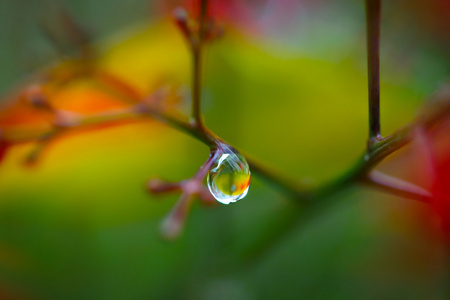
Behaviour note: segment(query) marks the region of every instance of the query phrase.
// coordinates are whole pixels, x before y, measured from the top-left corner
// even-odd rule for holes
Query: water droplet
[[[213,164],[208,173],[207,182],[209,190],[216,200],[224,204],[227,204],[235,202],[245,197],[248,191],[250,184],[250,170],[248,164],[243,156],[237,152],[234,148],[224,144],[221,144],[218,151],[222,151],[223,152]]]

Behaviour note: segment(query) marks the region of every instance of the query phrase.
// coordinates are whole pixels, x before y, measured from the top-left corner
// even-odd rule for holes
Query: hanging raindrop
[[[215,198],[218,201],[224,204],[227,204],[235,202],[245,197],[248,192],[250,184],[250,171],[249,166],[244,157],[233,148],[224,144],[220,144],[219,149],[222,153],[213,164],[208,173],[207,180],[208,187],[211,193]]]

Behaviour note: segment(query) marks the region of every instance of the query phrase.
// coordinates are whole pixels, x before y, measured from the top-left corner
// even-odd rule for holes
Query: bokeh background
[[[439,242],[439,233],[429,206],[362,187],[351,188],[330,198],[327,205],[307,215],[299,214],[298,220],[286,230],[279,230],[294,210],[290,199],[254,175],[248,196],[237,204],[207,208],[195,203],[182,236],[173,242],[164,241],[159,234],[160,223],[177,199],[177,195],[153,196],[145,190],[145,182],[154,177],[175,181],[191,177],[208,156],[208,148],[190,137],[152,120],[70,134],[51,144],[36,165],[24,166],[23,159],[35,145],[27,144],[11,148],[0,166],[0,299],[428,299],[447,299],[446,251]],[[264,163],[287,175],[314,186],[336,178],[350,167],[364,151],[368,127],[365,41],[364,0],[302,0],[262,1],[223,1],[214,12],[225,27],[225,36],[208,47],[205,73],[203,111],[207,125],[220,136]],[[95,65],[114,74],[145,94],[165,85],[177,86],[182,95],[189,95],[190,67],[188,47],[169,16],[174,6],[191,2],[130,0],[90,1],[59,1],[5,0],[0,3],[0,90],[6,95],[12,88],[23,86],[25,77],[60,59],[38,25],[40,19],[54,20],[52,7],[63,6],[90,32],[99,55]],[[384,1],[382,33],[382,133],[386,135],[412,121],[423,103],[446,79],[450,71],[450,7],[447,0]],[[423,172],[425,161],[414,143],[379,166],[385,171],[425,186],[429,184]],[[102,101],[101,91],[85,82],[75,82],[56,100],[76,110]],[[179,111],[189,114],[189,96],[175,104]],[[445,141],[446,132],[444,126],[440,138]],[[12,98],[4,96],[4,104]]]

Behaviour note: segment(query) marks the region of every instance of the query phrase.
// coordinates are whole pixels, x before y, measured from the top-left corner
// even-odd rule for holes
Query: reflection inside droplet
[[[250,170],[248,164],[243,156],[238,153],[235,149],[222,143],[217,151],[221,151],[222,153],[213,164],[209,171],[207,179],[208,188],[216,200],[224,204],[235,202],[245,197],[248,191],[250,183]]]

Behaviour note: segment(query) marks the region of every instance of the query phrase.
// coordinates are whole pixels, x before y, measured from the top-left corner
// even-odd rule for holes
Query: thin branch
[[[378,171],[371,171],[367,176],[367,180],[364,182],[371,186],[376,187],[382,190],[402,197],[420,201],[423,202],[429,202],[432,197],[432,194],[423,188],[409,182],[403,180],[383,173]]]
[[[90,74],[107,88],[107,92],[118,94],[123,98],[137,104],[124,109],[91,116],[83,116],[69,122],[56,124],[49,130],[31,130],[27,132],[15,131],[5,132],[3,138],[10,143],[16,143],[34,140],[50,140],[45,137],[59,136],[70,129],[74,129],[122,120],[130,120],[143,117],[151,117],[163,122],[200,140],[211,148],[221,139],[203,125],[201,118],[200,104],[201,96],[201,69],[202,51],[207,31],[207,20],[208,0],[199,0],[200,4],[200,11],[198,17],[198,27],[195,33],[187,24],[187,15],[178,13],[176,18],[180,24],[186,27],[184,31],[188,35],[194,59],[193,70],[193,86],[192,113],[194,122],[190,123],[184,117],[165,113],[151,105],[153,95],[142,100],[132,89],[128,88],[127,84],[121,85],[107,76],[97,74],[91,70]],[[387,156],[410,142],[416,124],[409,125],[386,138],[379,137],[379,47],[381,0],[366,0],[367,10],[368,57],[369,73],[370,138],[377,137],[371,141],[369,151],[346,173],[335,180],[316,189],[309,189],[295,181],[284,177],[248,159],[251,169],[269,182],[289,194],[294,199],[309,203],[313,200],[323,199],[327,195],[340,191],[351,185],[361,183],[372,169]],[[420,117],[418,121],[427,130],[450,112],[449,101],[437,101],[440,105],[440,110],[432,110]],[[79,76],[75,71],[75,77]]]
[[[380,33],[381,11],[381,0],[366,0],[366,11],[367,33],[368,69],[369,106],[369,145],[380,138],[380,56]]]
[[[54,139],[58,136],[59,132],[60,131],[56,129],[54,130],[49,132],[41,136],[38,140],[36,145],[32,151],[25,157],[25,163],[29,165],[36,163],[37,161],[40,157],[42,153]]]
[[[428,110],[420,115],[417,121],[397,131],[374,144],[371,151],[366,153],[346,172],[333,181],[314,189],[309,189],[292,178],[287,178],[270,169],[259,164],[244,153],[240,151],[246,157],[253,172],[258,175],[296,200],[316,200],[320,199],[344,189],[351,185],[361,183],[367,174],[385,158],[412,141],[417,125],[428,131],[448,117],[450,113],[450,94],[439,92],[433,98],[433,102],[439,103],[439,110]],[[102,124],[133,120],[141,118],[154,118],[197,139],[212,148],[219,138],[207,128],[198,128],[189,123],[187,119],[181,116],[165,113],[151,106],[152,98],[156,95],[151,95],[138,104],[126,108],[89,116],[83,116],[76,120],[72,120],[62,129],[58,128],[60,134],[69,131]],[[2,139],[10,144],[15,144],[39,140],[56,129],[45,130],[29,129],[4,130]]]
[[[269,249],[267,245],[273,239],[279,240],[301,221],[318,212],[320,207],[331,202],[337,194],[356,184],[367,184],[364,180],[369,172],[385,158],[394,152],[406,145],[411,141],[418,125],[428,132],[450,116],[450,93],[444,92],[448,90],[446,86],[432,98],[432,102],[439,104],[439,109],[434,109],[435,105],[428,107],[421,113],[416,121],[391,135],[378,141],[373,145],[372,150],[364,154],[348,172],[340,176],[336,180],[315,189],[309,189],[294,181],[286,178],[256,163],[245,155],[253,172],[259,175],[273,185],[288,194],[295,205],[289,208],[292,212],[289,216],[289,220],[272,229],[273,233],[270,238],[263,237],[263,241],[255,241],[256,251],[261,254]],[[138,118],[154,118],[199,140],[210,147],[214,145],[219,138],[206,128],[199,128],[192,124],[184,117],[168,114],[152,106],[154,94],[135,105],[128,108],[91,116],[85,116],[76,121],[72,120],[65,125],[60,133],[88,126],[93,126],[117,121],[134,120]],[[38,140],[49,131],[30,130],[18,131],[5,131],[2,140],[8,144]],[[198,195],[202,198],[206,198],[207,191],[199,191]],[[242,259],[248,260],[247,254],[252,252],[244,252]],[[398,191],[398,186],[391,187],[390,192]],[[371,185],[378,188],[382,186]]]
[[[189,122],[186,118],[162,112],[148,104],[152,102],[151,99],[155,95],[151,95],[142,102],[130,107],[88,116],[79,116],[78,118],[72,119],[64,126],[59,126],[48,129],[36,129],[38,130],[25,129],[9,130],[4,132],[2,139],[11,144],[15,144],[26,143],[32,141],[38,141],[49,136],[54,136],[58,132],[58,137],[70,131],[79,130],[89,127],[94,127],[100,125],[115,123],[122,121],[129,121],[141,118],[151,118],[156,119],[197,139],[211,148],[215,146],[217,140],[221,140],[213,133],[205,127],[199,128]],[[261,165],[244,154],[253,172],[259,175],[268,182],[280,190],[296,198],[302,192],[302,185],[291,179],[287,179],[273,171]]]
[[[192,121],[195,126],[202,128],[203,124],[201,113],[201,101],[202,95],[201,91],[202,79],[202,63],[204,43],[206,35],[206,28],[207,16],[208,4],[209,0],[200,0],[200,10],[198,18],[198,31],[196,39],[191,39],[191,47],[193,63],[192,86]]]
[[[207,160],[200,168],[194,177],[194,179],[200,182],[203,180],[208,173],[209,170],[222,153],[218,148],[217,150],[211,151],[210,155]]]
[[[181,234],[193,201],[193,196],[190,194],[182,193],[179,199],[168,214],[161,223],[160,230],[162,237],[168,240],[173,240],[177,238]]]
[[[202,122],[200,109],[201,103],[201,89],[200,85],[201,77],[201,47],[196,47],[198,49],[193,51],[193,61],[194,69],[193,67],[192,100],[192,123],[200,127],[202,126]]]
[[[340,176],[335,180],[329,183],[319,187],[314,195],[315,198],[323,198],[347,187],[354,184],[363,183],[367,176],[380,162],[393,153],[402,148],[411,142],[415,135],[418,127],[429,132],[437,125],[450,116],[450,93],[441,93],[449,88],[445,86],[432,97],[432,102],[439,103],[439,109],[425,109],[421,113],[416,121],[395,132],[391,135],[381,139],[374,143],[371,149],[366,152],[346,173]]]
[[[164,182],[158,179],[154,179],[150,180],[148,185],[149,191],[155,194],[178,191],[182,191],[180,197],[175,205],[162,223],[160,232],[164,238],[171,240],[177,237],[182,231],[187,218],[188,212],[196,195],[204,204],[210,204],[215,202],[211,194],[205,191],[207,189],[203,184],[203,180],[211,167],[222,152],[218,149],[210,152],[210,156],[193,177],[176,183],[170,182]]]
[[[49,3],[44,3],[44,10],[39,13],[38,18],[38,23],[42,31],[52,45],[61,57],[64,58],[75,50],[75,57],[82,60],[87,63],[93,59],[96,53],[91,46],[91,38],[89,34],[66,8],[52,1]]]

